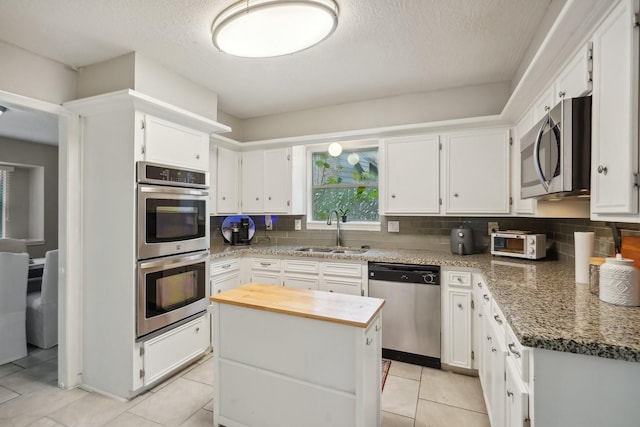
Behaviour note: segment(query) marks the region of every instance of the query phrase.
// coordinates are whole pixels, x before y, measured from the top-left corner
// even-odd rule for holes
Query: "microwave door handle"
[[[547,193],[549,190],[549,186],[547,181],[542,170],[540,162],[540,155],[539,153],[541,141],[546,124],[548,124],[550,119],[548,114],[546,120],[544,120],[538,132],[534,146],[534,158],[535,170],[539,180],[542,185]]]

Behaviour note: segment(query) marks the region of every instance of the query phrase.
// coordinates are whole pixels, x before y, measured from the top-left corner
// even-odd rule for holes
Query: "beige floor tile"
[[[6,363],[8,364],[0,365],[0,378],[1,378],[14,373],[22,370],[22,368],[12,363]]]
[[[81,390],[77,388],[68,390],[64,390],[52,387],[48,387],[34,392],[16,397],[5,403],[0,406],[0,426],[8,425],[14,427],[18,427],[25,426],[44,417],[73,402],[87,395],[88,392]]]
[[[162,425],[157,423],[153,421],[131,413],[125,412],[107,424],[105,424],[105,427],[163,427]]]
[[[30,424],[29,423],[29,427],[66,427],[66,426],[55,421],[48,417],[44,417]]]
[[[412,418],[402,416],[384,411],[381,411],[381,427],[414,427],[414,419]]]
[[[180,378],[158,391],[154,393],[142,402],[129,410],[129,412],[168,426],[178,426],[185,421],[193,414],[204,406],[213,397],[213,387],[199,382]]]
[[[203,409],[201,409],[198,411],[183,423],[180,427],[211,427],[213,423],[213,413]]]
[[[1,404],[10,400],[18,396],[20,395],[12,391],[1,386],[0,387],[0,404]]]
[[[57,374],[58,366],[57,361],[50,361],[41,363],[27,369],[23,369],[5,377],[0,378],[0,385],[17,393],[22,394],[30,393],[44,388],[51,387],[57,388]]]
[[[145,400],[151,394],[148,393],[126,402],[95,393],[91,393],[54,412],[49,415],[52,419],[69,427],[86,427],[101,426],[114,419],[129,409]]]
[[[421,378],[422,366],[396,361],[392,361],[390,367],[389,374],[392,375],[411,379],[419,381]]]
[[[28,356],[22,359],[17,360],[13,362],[15,364],[23,368],[29,368],[47,361],[57,360],[58,348],[57,346],[47,349],[43,349],[31,347],[29,349]]]
[[[388,375],[381,399],[381,409],[384,411],[407,417],[414,418],[416,409],[419,389],[419,381]]]
[[[195,367],[182,376],[184,378],[210,385],[214,385],[213,370],[213,359],[208,359],[208,360],[195,366]]]
[[[427,368],[423,368],[419,398],[462,408],[478,412],[487,413],[480,383],[478,378],[446,371]]]
[[[202,409],[204,409],[208,411],[213,412],[213,399],[212,399],[205,405],[204,405]]]
[[[419,399],[415,422],[415,427],[490,427],[490,423],[486,414],[455,407],[426,400]]]

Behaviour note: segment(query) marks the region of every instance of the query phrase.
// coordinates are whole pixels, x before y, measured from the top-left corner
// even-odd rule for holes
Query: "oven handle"
[[[141,270],[151,270],[160,267],[163,269],[182,266],[183,265],[192,264],[201,261],[208,261],[209,255],[209,251],[201,252],[194,254],[177,255],[146,261],[142,261],[138,262],[138,265]]]
[[[540,161],[540,157],[539,153],[541,141],[544,129],[547,124],[549,124],[551,129],[551,118],[549,113],[547,113],[546,119],[542,120],[542,124],[538,132],[534,146],[534,160],[535,170],[539,180],[547,193],[549,190],[549,183],[544,176],[541,166]]]
[[[176,187],[162,186],[142,185],[142,184],[138,186],[141,193],[158,194],[170,194],[194,196],[208,196],[209,192],[206,190],[188,188]]]

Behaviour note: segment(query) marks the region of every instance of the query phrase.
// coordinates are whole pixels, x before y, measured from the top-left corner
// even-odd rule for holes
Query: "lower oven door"
[[[194,254],[172,256],[146,261],[140,261],[137,265],[138,278],[137,291],[137,329],[136,336],[139,338],[151,333],[171,326],[194,315],[206,310],[208,304],[209,260],[209,252],[205,251]]]

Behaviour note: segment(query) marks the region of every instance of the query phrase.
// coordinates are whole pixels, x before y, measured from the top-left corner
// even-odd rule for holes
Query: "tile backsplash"
[[[474,238],[478,251],[488,252],[490,243],[487,231],[488,222],[498,222],[501,230],[523,230],[546,234],[548,243],[548,258],[570,262],[574,260],[574,232],[595,231],[594,256],[609,256],[615,252],[611,229],[603,222],[597,222],[586,219],[560,218],[504,217],[453,217],[449,216],[409,217],[397,217],[390,216],[381,218],[381,232],[341,230],[342,242],[344,246],[355,247],[366,245],[378,248],[392,249],[396,248],[450,251],[450,230],[464,223],[474,231]],[[265,216],[251,216],[257,227],[251,245],[302,246],[335,246],[336,231],[330,230],[307,230],[305,226],[306,216],[280,216],[272,215],[273,230],[266,231]],[[211,246],[216,248],[226,244],[220,229],[224,216],[211,217]],[[640,235],[640,224],[617,223],[618,229],[625,235]],[[398,221],[400,225],[400,232],[387,232],[387,221]],[[295,219],[302,219],[302,230],[295,230]]]

